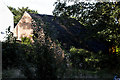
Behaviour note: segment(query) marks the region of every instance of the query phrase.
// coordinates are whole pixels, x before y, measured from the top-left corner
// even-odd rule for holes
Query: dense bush
[[[21,63],[20,68],[21,70],[27,78],[38,78],[42,79],[51,78],[57,78],[57,72],[56,74],[57,70],[56,63],[56,58],[55,60],[53,50],[51,50],[45,45],[40,46],[40,44],[33,44],[32,47],[30,47],[26,46],[27,49],[30,49],[28,50],[26,50],[25,53],[20,54],[21,62],[25,62],[23,63]]]
[[[95,54],[84,49],[77,49],[74,47],[73,46],[70,50],[69,59],[73,67],[80,69],[94,70],[97,68],[98,59],[96,55]]]
[[[44,44],[42,44],[38,41],[33,42],[35,43],[31,43],[31,41],[27,38],[22,38],[22,45],[21,42],[13,41],[11,39],[6,41],[7,42],[3,42],[2,47],[3,45],[2,49],[3,55],[3,71],[5,70],[9,70],[15,68],[13,69],[18,69],[23,73],[26,78],[43,79],[57,79],[58,75],[60,78],[64,72],[64,68],[63,71],[61,67],[63,66],[62,62],[57,59],[56,54],[55,52],[54,54],[54,48],[50,48],[48,45],[51,43],[47,42]]]
[[[22,38],[22,42],[17,42],[15,38],[12,37],[12,33],[10,33],[7,38],[7,41],[2,43],[3,61],[3,71],[6,70],[13,69],[11,68],[16,68],[20,70],[24,75],[26,78],[43,79],[57,79],[58,77],[62,78],[64,76],[66,68],[67,68],[66,65],[70,65],[72,68],[70,69],[76,69],[74,68],[81,70],[90,70],[94,71],[99,70],[105,70],[105,69],[109,70],[110,73],[119,73],[120,71],[119,64],[120,66],[120,60],[119,62],[120,57],[119,55],[113,54],[108,54],[100,52],[99,53],[95,53],[88,51],[84,49],[78,49],[74,47],[71,48],[62,61],[61,60],[59,56],[56,56],[57,52],[54,46],[51,46],[53,43],[48,40],[48,38],[42,38],[46,40],[44,40],[44,44],[40,44],[42,43],[38,40],[40,39],[34,41],[36,42],[32,43],[32,42],[29,38],[25,37],[26,38]],[[66,60],[64,60],[65,58]],[[51,47],[53,48],[50,48]],[[66,62],[67,61],[67,64]]]
[[[104,70],[110,73],[116,74],[120,72],[120,66],[119,68],[120,62],[120,56],[116,54],[103,53],[101,52],[95,53],[88,51],[84,49],[78,49],[74,47],[72,47],[69,52],[69,54],[67,53],[69,57],[68,56],[69,63],[72,67],[80,70],[88,70],[97,71]]]
[[[13,67],[17,67],[18,65],[18,57],[17,53],[16,53],[18,49],[18,45],[17,44],[9,43],[2,43],[2,65],[3,67],[1,68],[6,69]]]

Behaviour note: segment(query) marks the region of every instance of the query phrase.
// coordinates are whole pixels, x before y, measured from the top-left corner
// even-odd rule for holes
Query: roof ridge
[[[32,14],[38,15],[49,16],[53,16],[55,15],[43,14],[36,13],[32,13],[25,11],[29,14],[30,14],[34,15]]]

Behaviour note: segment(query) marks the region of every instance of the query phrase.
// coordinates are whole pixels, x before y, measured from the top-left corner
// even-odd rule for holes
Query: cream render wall
[[[14,25],[13,14],[12,13],[8,8],[3,2],[4,1],[0,0],[0,41],[5,41],[6,39],[5,40],[6,33],[6,29],[8,29],[9,25],[11,27],[11,31],[13,31]]]
[[[17,40],[21,40],[22,37],[27,37],[33,40],[31,36],[32,36],[33,32],[32,25],[32,17],[26,12],[25,12],[20,20],[16,26],[14,30],[14,36],[17,37]]]
[[[37,27],[38,27],[36,24],[36,23],[30,15],[29,13],[25,12],[20,20],[16,26],[14,30],[14,34],[17,38],[17,40],[21,41],[22,36],[23,37],[27,37],[31,39],[33,43],[34,41],[31,35],[33,35],[33,25]],[[62,51],[61,47],[57,46],[55,42],[53,42],[52,41],[50,37],[49,37],[46,39],[50,42],[52,42],[52,43],[53,44],[48,44],[50,48],[55,48],[54,51],[57,55],[55,55],[56,59],[58,57],[63,57],[59,59],[63,60],[61,59],[63,59],[64,55],[64,51]],[[41,43],[45,43],[45,36],[43,28],[42,27],[38,33],[39,36],[37,37]]]

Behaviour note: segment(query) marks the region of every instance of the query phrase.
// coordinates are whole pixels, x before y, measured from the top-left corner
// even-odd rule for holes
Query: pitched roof
[[[81,25],[78,21],[72,18],[67,19],[63,19],[62,17],[62,21],[60,17],[56,17],[55,19],[55,17],[51,15],[35,14],[27,13],[26,11],[27,15],[28,16],[30,16],[38,25],[39,23],[41,27],[43,27],[45,32],[49,34],[49,38],[50,36],[53,42],[53,40],[58,40],[64,48],[69,50],[70,47],[73,46],[77,48],[82,48],[95,52],[101,51],[105,51],[105,53],[108,49],[108,48],[102,41],[94,39],[93,38],[85,40],[87,35],[88,37],[90,33],[91,34],[90,32],[89,34],[87,30],[86,32],[85,26]],[[19,23],[23,25],[25,24],[23,23]],[[18,25],[16,28],[17,30]],[[22,19],[24,19],[23,17]]]
[[[63,23],[60,23],[60,19],[61,20],[58,16],[55,20],[55,17],[51,15],[47,15],[37,14],[33,14],[29,13],[31,17],[35,20],[41,19],[40,20],[45,24],[47,24],[50,34],[50,37],[52,37],[52,39],[56,39],[61,43],[63,43],[61,44],[65,47],[68,47],[73,46],[78,47],[80,44],[79,45],[77,40],[78,36],[79,35],[81,30],[80,31],[80,27],[83,27],[83,25],[82,25],[77,21],[74,19],[72,19],[62,20]],[[67,23],[70,21],[71,21],[71,24]]]
[[[42,31],[43,34],[44,34],[45,31],[46,34],[47,32],[49,36],[52,40],[58,40],[65,49],[69,49],[72,45],[73,46],[77,48],[82,48],[95,52],[102,51],[106,51],[108,49],[106,45],[101,41],[97,39],[93,38],[86,39],[86,36],[89,36],[89,34],[92,34],[87,31],[89,29],[85,29],[85,26],[81,25],[78,21],[72,18],[67,19],[58,17],[55,17],[51,15],[35,14],[33,14],[25,12],[23,16],[18,24],[18,26],[17,25],[15,29],[17,32],[17,28],[19,25],[19,27],[21,26],[23,27],[28,26],[26,27],[31,27],[32,31],[34,29],[36,29],[36,27],[34,28],[32,28],[34,24],[34,23],[31,24],[32,19],[34,21],[35,19],[35,23],[39,25],[40,27],[38,28],[42,27],[42,30],[44,29],[44,32]],[[16,35],[20,38],[22,35],[21,33],[20,35]],[[24,23],[26,20],[27,22],[24,25]],[[28,34],[27,34],[23,32],[23,34],[30,35]],[[30,19],[30,23],[28,22]],[[41,34],[40,32],[39,34]],[[29,24],[31,25],[28,25]],[[26,30],[25,31],[26,33]]]

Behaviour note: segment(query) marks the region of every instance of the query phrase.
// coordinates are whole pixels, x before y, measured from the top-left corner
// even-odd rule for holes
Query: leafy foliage
[[[5,36],[6,40],[5,42],[10,43],[15,43],[16,41],[16,37],[13,36],[13,32],[10,31],[10,27],[11,29],[10,25],[6,31],[6,38]]]
[[[74,47],[71,47],[70,51],[68,52],[70,53],[66,53],[67,57],[67,61],[69,65],[68,68],[72,67],[73,71],[75,69],[82,71],[81,70],[99,71],[104,70],[106,72],[112,73],[114,74],[119,73],[120,69],[119,67],[120,63],[119,65],[119,60],[120,56],[117,56],[117,54],[108,54],[110,55],[100,52],[96,53],[88,51],[84,49],[78,49]],[[114,65],[116,66],[113,66]]]
[[[9,41],[3,42],[2,47],[3,45],[2,49],[3,55],[3,71],[5,70],[9,70],[15,68],[13,69],[18,69],[22,72],[25,77],[25,78],[44,79],[57,79],[58,73],[59,72],[61,73],[63,71],[60,71],[60,67],[62,67],[62,62],[60,62],[61,64],[58,63],[59,59],[57,61],[57,58],[55,56],[56,53],[54,53],[54,48],[50,48],[48,45],[51,43],[42,44],[38,41],[34,42],[36,43],[31,44],[31,42],[29,38],[23,38],[22,41],[23,44],[19,43],[16,41],[13,42],[11,38],[14,38],[11,36],[7,36],[10,38]],[[3,77],[5,78],[7,76]],[[12,34],[7,34],[10,35]],[[7,74],[3,74],[5,75]],[[62,74],[58,74],[60,75]]]
[[[105,41],[106,45],[113,46],[111,45],[118,46],[119,46],[120,42],[120,34],[119,30],[120,32],[119,23],[120,25],[119,18],[119,11],[120,13],[119,6],[120,8],[119,4],[120,2],[105,2],[99,3],[101,2],[93,3],[87,3],[75,1],[74,0],[72,1],[67,0],[63,1],[60,0],[55,3],[55,8],[53,12],[54,15],[56,16],[60,16],[64,18],[74,18],[79,21],[79,22],[85,26],[84,28],[86,31],[85,33],[87,34],[85,38],[87,39],[94,38],[98,40]],[[71,2],[75,3],[72,5],[68,5],[66,4],[70,2]],[[81,34],[83,34],[82,32]]]
[[[14,16],[14,25],[18,25],[17,24],[23,15],[24,12],[26,11],[30,13],[39,13],[37,11],[29,9],[28,7],[24,7],[20,8],[17,9],[9,6],[10,7],[8,7],[13,14]]]
[[[61,67],[64,66],[63,62],[61,62],[59,57],[61,57],[62,56],[57,56],[57,52],[55,52],[56,50],[54,46],[51,45],[55,43],[53,43],[48,41],[48,36],[45,36],[41,37],[41,34],[45,34],[40,30],[39,29],[38,30],[39,26],[34,26],[38,29],[34,29],[37,33],[35,34],[39,35],[34,39],[34,43],[31,44],[31,40],[30,39],[26,37],[22,38],[22,39],[21,43],[16,41],[16,40],[17,39],[13,40],[14,39],[13,35],[10,35],[13,33],[8,31],[7,41],[5,42],[3,42],[3,64],[4,70],[9,70],[13,68],[18,69],[20,70],[25,77],[25,78],[44,79],[57,79],[58,75],[59,77],[63,75],[65,69]],[[43,39],[43,43],[42,41]]]
[[[68,64],[75,68],[87,70],[98,70],[107,69],[112,72],[115,73],[119,73],[120,69],[119,66],[120,60],[119,62],[120,57],[119,55],[113,54],[101,53],[103,52],[95,53],[81,48],[79,49],[72,47],[68,53],[66,53],[65,60],[61,61],[59,57],[56,54],[55,46],[53,46],[54,42],[50,41],[47,31],[44,35],[43,33],[44,30],[41,28],[41,24],[37,24],[37,26],[33,25],[34,29],[34,41],[35,41],[32,45],[30,39],[26,38],[22,38],[22,43],[24,44],[19,43],[13,38],[11,34],[8,37],[6,42],[3,42],[3,69],[7,69],[16,68],[20,69],[23,74],[24,74],[26,78],[43,79],[49,79],[47,78],[53,79],[57,79],[57,77],[63,77],[65,73],[66,67]],[[57,16],[61,16],[65,18],[74,18],[80,22],[81,24],[85,25],[86,33],[88,33],[87,40],[91,38],[96,38],[101,40],[103,39],[111,45],[115,45],[119,47],[119,37],[114,37],[113,38],[114,34],[118,34],[114,36],[119,36],[119,27],[117,31],[117,29],[116,25],[119,25],[119,19],[114,15],[113,14],[117,15],[116,10],[119,8],[116,8],[118,5],[115,3],[102,3],[104,4],[99,3],[93,4],[81,3],[75,2],[75,4],[67,7],[66,3],[57,2],[56,5],[56,9],[55,7],[54,14]],[[35,20],[39,22],[41,20]],[[43,34],[43,35],[42,36],[39,34]],[[113,8],[113,10],[109,10]],[[117,6],[115,7],[113,5]],[[113,15],[113,17],[110,16]],[[65,62],[68,61],[67,63]]]
[[[22,37],[21,40],[22,42],[20,43],[28,45],[32,43],[31,39],[27,37]]]
[[[98,68],[97,64],[99,61],[97,54],[96,56],[95,53],[93,53],[84,49],[77,49],[74,47],[73,46],[70,50],[70,53],[69,58],[71,62],[73,67],[80,69],[92,70],[96,70]]]
[[[21,63],[20,70],[21,68],[21,70],[27,78],[34,78],[38,79],[36,78],[43,79],[51,78],[53,79],[57,78],[56,71],[57,67],[56,69],[56,59],[54,57],[53,50],[50,50],[46,45],[42,45],[38,43],[34,44],[33,43],[32,47],[28,46],[23,46],[24,48],[22,49],[26,52],[20,55],[22,57],[20,57],[22,61],[22,62],[24,61],[25,63]],[[28,50],[26,50],[27,47]],[[25,48],[25,51],[24,49]]]

